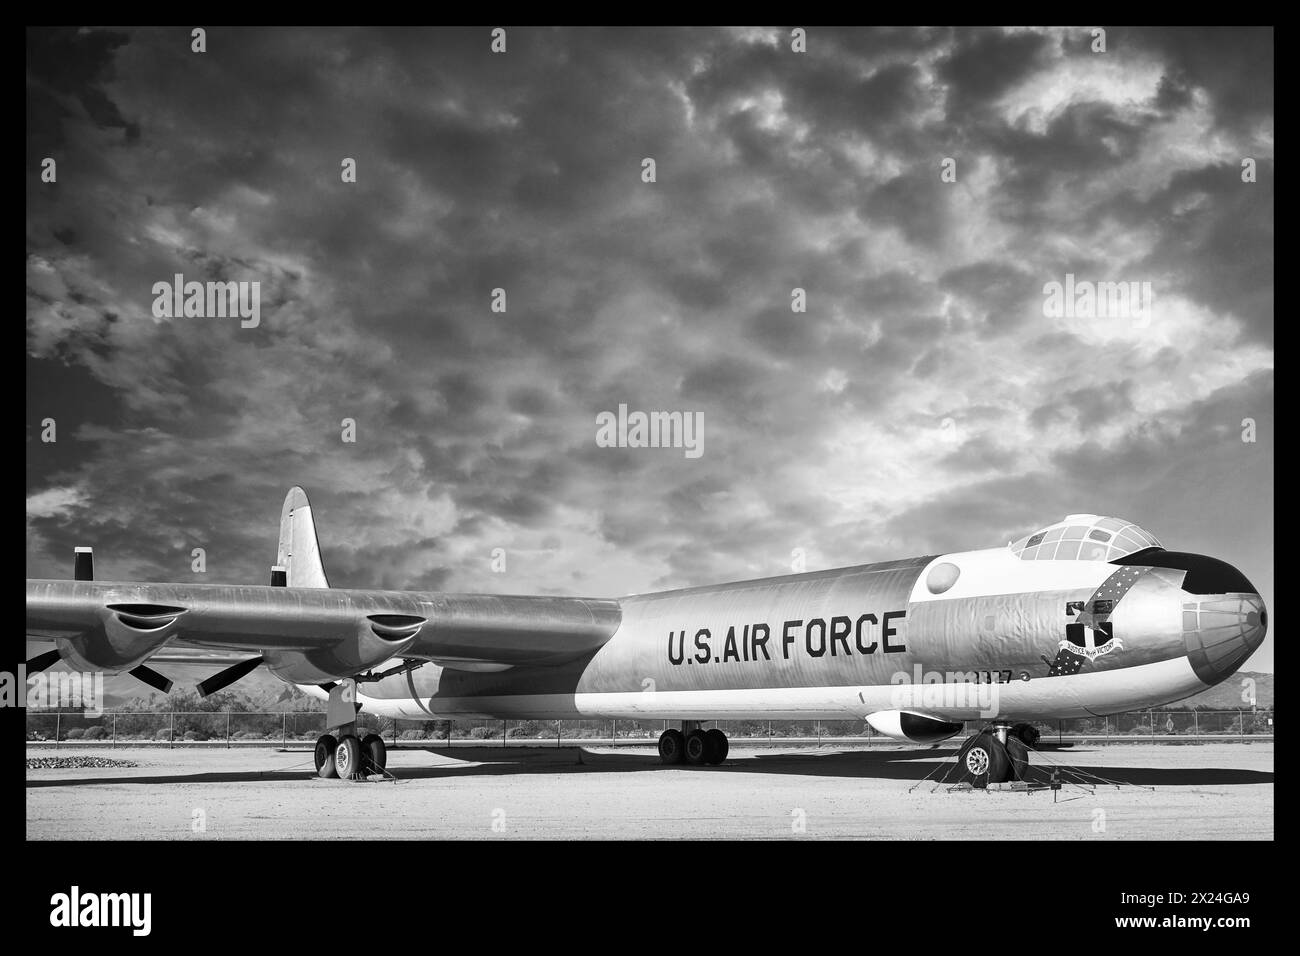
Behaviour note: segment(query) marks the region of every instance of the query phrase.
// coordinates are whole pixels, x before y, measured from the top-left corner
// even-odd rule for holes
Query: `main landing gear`
[[[382,738],[372,733],[360,738],[355,735],[355,727],[340,729],[345,732],[337,738],[327,733],[318,738],[315,745],[314,760],[317,774],[323,778],[360,779],[373,774],[382,774],[386,766],[386,747]]]
[[[356,717],[361,705],[356,703],[355,680],[350,678],[328,687],[329,694],[326,719],[327,732],[317,739],[314,750],[314,761],[317,774],[323,778],[362,779],[373,774],[384,774],[386,765],[386,748],[381,737],[372,733],[359,738]],[[335,737],[330,731],[337,731],[339,736]]]
[[[659,739],[658,748],[661,761],[666,764],[717,765],[724,761],[729,751],[728,738],[723,732],[715,728],[707,730],[701,729],[699,721],[682,721],[682,730],[672,729],[666,730]]]

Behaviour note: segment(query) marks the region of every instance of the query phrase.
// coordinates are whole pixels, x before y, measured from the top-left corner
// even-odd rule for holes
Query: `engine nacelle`
[[[898,710],[889,710],[872,713],[865,719],[879,733],[897,740],[921,744],[933,744],[954,736],[962,730],[964,724],[912,711]]]
[[[111,674],[129,671],[146,660],[177,634],[186,609],[181,607],[146,604],[109,604],[100,613],[100,621],[94,628],[68,636],[61,636],[56,641],[62,660],[77,671],[100,671]]]
[[[401,654],[413,641],[427,620],[423,617],[397,614],[374,614],[361,619],[352,637],[317,650],[303,651],[267,651],[262,654],[267,668],[279,678],[294,684],[318,684],[356,675]]]

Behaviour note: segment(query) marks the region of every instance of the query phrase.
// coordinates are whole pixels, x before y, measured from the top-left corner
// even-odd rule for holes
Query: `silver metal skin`
[[[1002,693],[1005,719],[1090,715],[1170,702],[1226,679],[1263,640],[1262,600],[1255,594],[1192,596],[1178,587],[1184,571],[1137,568],[1139,580],[1116,605],[1109,619],[1124,650],[1088,661],[1085,675],[1136,674],[1143,665],[1186,663],[1175,684],[1163,687],[1140,676],[1119,702],[1090,701],[1071,676],[1047,676],[1070,620],[1064,608],[1090,599],[1092,588],[1005,594],[912,604],[906,598],[928,558],[634,597],[622,601],[623,621],[611,639],[592,654],[558,666],[515,668],[491,675],[428,666],[363,688],[374,702],[415,698],[425,714],[476,716],[603,716],[576,703],[576,696],[703,694],[749,689],[758,692],[805,688],[887,689],[940,676],[952,684],[994,682]],[[914,709],[959,721],[991,716],[977,707],[943,706]],[[863,715],[837,707],[814,711],[781,709],[752,714],[839,717]],[[1216,641],[1216,668],[1199,665],[1196,652],[1203,640]],[[1215,631],[1189,626],[1183,605],[1205,606],[1204,619]],[[673,716],[676,700],[664,710],[619,708],[609,713]]]

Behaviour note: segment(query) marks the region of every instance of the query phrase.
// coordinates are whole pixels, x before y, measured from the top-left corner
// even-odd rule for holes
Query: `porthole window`
[[[934,566],[926,577],[926,588],[933,594],[941,594],[950,589],[956,582],[960,574],[960,569],[955,565],[947,562],[943,562]]]

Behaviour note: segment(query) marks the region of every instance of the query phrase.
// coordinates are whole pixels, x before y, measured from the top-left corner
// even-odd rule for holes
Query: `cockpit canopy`
[[[1111,561],[1148,548],[1163,547],[1155,537],[1135,524],[1124,519],[1086,514],[1075,514],[1010,544],[1010,548],[1021,560],[1078,560]]]

